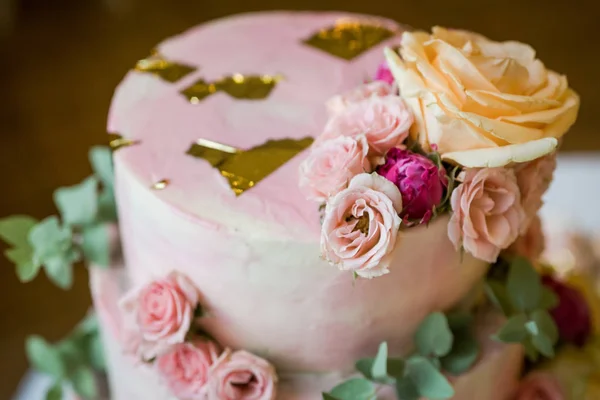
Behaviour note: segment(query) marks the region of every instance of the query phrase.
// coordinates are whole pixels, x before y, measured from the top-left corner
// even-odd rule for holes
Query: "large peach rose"
[[[579,106],[579,97],[568,85],[566,77],[546,68],[529,45],[512,41],[495,42],[475,33],[435,27],[431,34],[423,32],[407,32],[403,34],[400,52],[401,58],[391,50],[386,50],[389,65],[399,86],[400,92],[415,115],[415,123],[411,129],[411,135],[427,150],[435,145],[443,157],[466,167],[498,167],[514,162],[529,161],[553,152],[559,140],[575,121]]]

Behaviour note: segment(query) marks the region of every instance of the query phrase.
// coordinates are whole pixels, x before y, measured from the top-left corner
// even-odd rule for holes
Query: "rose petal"
[[[471,168],[475,168],[486,167],[490,168],[495,167],[501,167],[511,163],[518,163],[530,161],[551,153],[554,151],[558,144],[557,138],[543,138],[537,140],[525,143],[505,146],[494,148],[479,149],[446,153],[441,156],[445,160],[452,161],[464,167]]]

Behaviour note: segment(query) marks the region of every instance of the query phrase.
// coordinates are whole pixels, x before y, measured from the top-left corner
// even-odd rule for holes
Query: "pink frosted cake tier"
[[[173,84],[149,73],[132,71],[116,91],[109,118],[108,130],[140,143],[115,151],[115,183],[128,290],[176,269],[189,276],[202,295],[201,301],[208,314],[203,327],[219,342],[234,349],[246,349],[273,362],[284,383],[279,398],[294,399],[295,389],[287,392],[285,387],[302,387],[301,392],[314,399],[333,382],[326,379],[304,385],[301,377],[306,375],[343,377],[352,371],[355,360],[374,355],[380,342],[388,341],[391,354],[406,354],[412,350],[412,338],[417,326],[429,313],[469,303],[469,297],[488,269],[486,264],[467,255],[462,258],[447,239],[447,216],[439,217],[429,225],[403,231],[387,276],[372,280],[354,280],[351,273],[337,271],[319,257],[319,209],[298,190],[298,166],[307,153],[301,153],[238,197],[218,170],[204,160],[185,154],[191,144],[202,138],[244,150],[274,139],[316,137],[326,121],[325,101],[332,96],[352,88],[371,76],[383,59],[383,47],[398,44],[398,37],[390,38],[349,61],[302,43],[309,37],[345,18],[364,20],[371,17],[333,13],[288,13],[278,12],[235,16],[200,26],[157,46],[162,57],[197,68]],[[457,379],[457,399],[506,399],[510,392],[513,384],[520,369],[520,352],[497,346],[491,354],[484,355],[477,370]],[[180,92],[201,78],[209,82],[237,73],[260,75],[266,74],[282,76],[266,99],[243,100],[219,91],[193,104]],[[156,385],[119,353],[116,330],[108,330],[109,370],[127,372],[113,374],[112,390],[117,399],[167,399],[166,392],[152,389],[152,398],[135,392]],[[96,298],[103,324],[110,324],[107,308]],[[380,24],[400,31],[392,21],[378,20]],[[154,185],[161,180],[168,183],[159,191]],[[109,296],[98,290],[95,297]],[[484,396],[472,397],[474,393],[488,393]]]
[[[120,298],[129,286],[127,277],[122,265],[115,265],[109,270],[91,269],[91,286],[96,312],[101,322],[105,353],[109,367],[108,374],[110,384],[111,400],[129,400],[133,399],[156,400],[174,400],[168,389],[161,382],[154,370],[123,354],[122,347],[119,341],[123,328],[119,318],[120,312],[116,299]],[[453,399],[460,400],[506,400],[511,399],[517,388],[522,365],[523,351],[519,345],[507,345],[492,341],[489,337],[500,325],[502,319],[492,312],[482,312],[477,316],[476,335],[481,344],[481,352],[479,360],[468,372],[451,380],[456,393]],[[277,398],[287,400],[307,400],[320,399],[320,393],[328,390],[349,375],[343,371],[320,372],[294,372],[280,373]],[[390,393],[383,391],[378,393],[378,400],[391,400],[396,398]]]

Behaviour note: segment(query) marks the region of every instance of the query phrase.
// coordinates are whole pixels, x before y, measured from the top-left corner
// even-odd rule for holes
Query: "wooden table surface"
[[[26,213],[41,218],[55,212],[51,199],[53,188],[76,183],[90,173],[86,152],[90,145],[104,142],[106,114],[114,87],[137,59],[144,57],[157,42],[203,21],[239,12],[278,9],[337,9],[388,16],[417,28],[425,29],[435,24],[478,31],[497,40],[516,39],[532,44],[546,65],[569,76],[570,83],[582,96],[582,104],[579,121],[564,143],[563,151],[600,150],[600,136],[595,118],[600,111],[600,15],[593,0],[514,0],[494,1],[452,0],[405,1],[295,0],[285,2],[270,0],[201,0],[193,1],[139,0],[55,0],[15,1],[17,13],[11,17],[14,27],[0,38],[0,168],[3,174],[0,189],[0,216],[16,213]],[[18,283],[11,264],[0,258],[0,399],[9,399],[27,365],[23,352],[23,340],[28,333],[39,333],[54,341],[62,336],[82,316],[89,305],[86,271],[78,267],[74,288],[67,293],[55,288],[43,277],[25,285]],[[4,6],[9,0],[0,0]],[[4,14],[0,21],[8,20]]]

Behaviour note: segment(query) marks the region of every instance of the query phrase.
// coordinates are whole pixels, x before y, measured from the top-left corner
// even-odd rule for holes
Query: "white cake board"
[[[581,153],[561,156],[558,161],[558,167],[555,173],[554,180],[545,198],[545,205],[541,213],[544,226],[553,229],[567,226],[571,229],[582,231],[595,232],[600,233],[600,208],[597,203],[600,196],[600,153]],[[12,400],[44,400],[46,391],[52,383],[51,378],[42,374],[29,370],[22,380],[16,394]],[[65,400],[70,398],[65,395]]]

